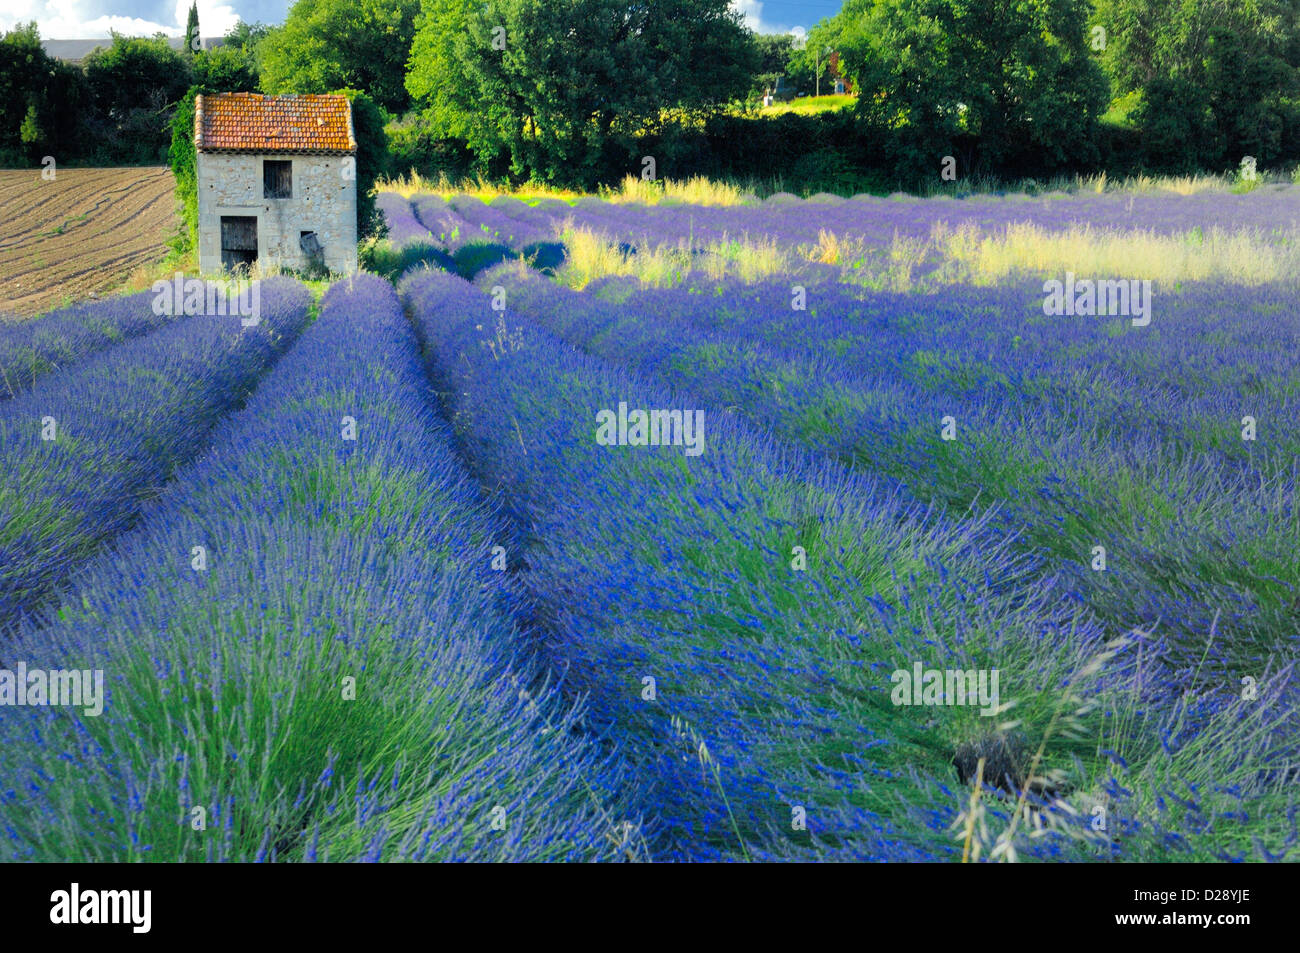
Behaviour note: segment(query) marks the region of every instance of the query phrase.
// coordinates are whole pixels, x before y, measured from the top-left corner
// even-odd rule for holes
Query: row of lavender
[[[1167,665],[1158,635],[1133,631],[1124,645],[1103,648],[1105,632],[1033,550],[1026,551],[984,517],[937,513],[897,486],[755,430],[688,374],[665,381],[646,363],[634,370],[586,356],[547,334],[577,297],[548,313],[541,289],[509,288],[505,314],[493,310],[494,297],[445,274],[419,273],[406,280],[402,294],[426,335],[431,364],[472,467],[524,529],[519,577],[554,634],[547,652],[591,698],[592,722],[620,741],[636,776],[651,779],[652,842],[659,856],[682,858],[918,859],[959,856],[947,828],[967,799],[949,763],[997,738],[1004,705],[1014,701],[1020,743],[1045,752],[1034,771],[1053,778],[1059,800],[1038,817],[1058,835],[1016,842],[1023,853],[1057,858],[1243,856],[1253,849],[1238,837],[1216,834],[1227,814],[1249,814],[1274,849],[1296,831],[1281,813],[1298,714],[1284,677],[1261,677],[1262,705],[1196,686],[1168,692],[1181,673]],[[996,672],[1002,688],[983,709],[898,701],[897,686],[916,668]],[[630,409],[678,409],[702,415],[699,451],[603,438],[601,420]],[[990,806],[988,825],[1009,824],[1005,808]]]
[[[644,848],[637,821],[621,799],[634,786],[596,744],[574,730],[580,713],[562,704],[528,660],[529,642],[511,620],[523,610],[504,573],[493,572],[494,547],[508,539],[453,457],[450,431],[432,410],[414,335],[389,284],[364,276],[329,289],[317,321],[264,380],[243,410],[217,426],[208,455],[180,473],[115,550],[82,566],[65,598],[38,622],[29,618],[4,654],[40,671],[102,671],[108,693],[101,710],[10,709],[0,721],[0,852],[12,860],[582,860],[641,856]],[[145,352],[135,364],[152,377]]]
[[[38,380],[34,388],[0,405],[0,630],[37,608],[63,576],[136,520],[143,505],[177,468],[202,449],[210,429],[222,415],[235,408],[308,321],[309,294],[301,284],[286,278],[263,282],[260,323],[246,327],[240,316],[193,315],[175,320],[156,332],[129,340]]]
[[[152,307],[154,295],[148,291],[139,294],[95,302],[82,302],[35,320],[0,320],[0,400],[8,399],[29,388],[44,374],[66,367],[113,344],[157,330],[172,320],[172,316]]]
[[[415,235],[451,252],[469,242],[497,242],[518,251],[532,243],[553,241],[570,220],[622,243],[656,245],[687,240],[708,243],[746,237],[776,236],[784,247],[815,245],[823,231],[859,240],[869,247],[888,248],[896,238],[927,239],[937,221],[953,227],[975,226],[984,234],[996,233],[1009,224],[1032,223],[1053,231],[1080,224],[1098,230],[1138,230],[1164,235],[1199,231],[1203,234],[1224,223],[1283,242],[1300,224],[1300,189],[1283,189],[1238,195],[1219,193],[1171,197],[1150,194],[1092,193],[1040,198],[976,197],[965,200],[819,196],[805,201],[786,195],[747,205],[707,206],[666,203],[650,206],[582,198],[572,203],[548,198],[532,204],[504,196],[485,202],[471,195],[441,196],[423,193],[406,200],[393,193],[381,193],[381,204],[394,227],[395,241]]]
[[[808,290],[808,311],[791,311],[788,286],[726,286],[708,290],[638,291],[620,281],[576,293],[510,268],[485,274],[480,282],[506,289],[510,308],[597,355],[655,372],[720,405],[733,406],[775,433],[901,483],[914,496],[962,511],[971,506],[994,510],[999,523],[1033,549],[1051,554],[1076,595],[1117,628],[1158,625],[1184,659],[1208,658],[1213,677],[1228,686],[1294,654],[1294,620],[1300,573],[1295,551],[1295,489],[1300,447],[1300,390],[1292,356],[1300,351],[1300,302],[1292,290],[1207,288],[1165,299],[1161,327],[1137,328],[1094,320],[1065,321],[1025,312],[1032,296],[1018,288],[952,291],[940,299],[881,295],[859,302],[831,283]],[[1204,640],[1216,626],[1220,638],[1207,648]]]
[[[448,252],[454,252],[471,243],[497,243],[518,250],[532,242],[553,240],[556,232],[539,212],[529,221],[521,221],[496,211],[471,197],[457,196],[449,200],[436,195],[421,195],[408,199],[392,192],[380,192],[376,200],[377,207],[383,212],[388,229],[388,238],[399,248],[412,244],[424,243]],[[516,203],[522,207],[524,216],[531,213],[523,203]]]

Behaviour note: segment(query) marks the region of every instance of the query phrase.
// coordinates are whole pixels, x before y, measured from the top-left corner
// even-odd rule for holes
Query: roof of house
[[[222,93],[197,96],[195,107],[195,147],[200,152],[221,152],[353,154],[357,149],[349,100],[344,95],[326,94],[283,95],[273,96],[251,93]]]

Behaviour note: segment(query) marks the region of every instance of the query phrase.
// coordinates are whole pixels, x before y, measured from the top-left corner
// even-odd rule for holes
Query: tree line
[[[50,57],[43,49],[35,23],[20,25],[0,37],[0,166],[19,166],[38,163],[44,155],[53,155],[57,162],[89,165],[154,164],[165,161],[171,138],[170,124],[176,108],[192,85],[231,91],[258,91],[260,78],[256,50],[269,29],[241,23],[225,37],[224,45],[204,51],[188,43],[180,50],[173,49],[164,37],[136,38],[114,35],[110,43],[91,52],[79,65]]]
[[[163,162],[177,111],[194,89],[291,93],[357,90],[378,106],[386,171],[467,174],[586,187],[642,172],[649,157],[659,176],[779,177],[804,190],[907,187],[949,175],[1044,176],[1061,172],[1172,173],[1229,170],[1251,155],[1263,168],[1300,161],[1300,0],[851,0],[799,39],[752,34],[725,0],[297,0],[281,26],[240,25],[215,49],[171,48],[163,38],[120,38],[73,66],[45,55],[34,25],[22,26],[0,37],[0,164],[35,164],[43,155],[90,164]],[[755,102],[783,74],[808,92],[841,76],[856,96],[849,108],[817,115],[763,116]],[[198,36],[197,14],[186,32]]]

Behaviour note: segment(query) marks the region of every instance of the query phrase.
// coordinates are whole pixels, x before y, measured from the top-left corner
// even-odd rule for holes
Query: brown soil
[[[55,181],[43,181],[40,169],[0,170],[0,313],[30,315],[109,291],[125,282],[135,270],[165,256],[167,239],[175,229],[174,180],[166,167],[131,168],[59,169]]]

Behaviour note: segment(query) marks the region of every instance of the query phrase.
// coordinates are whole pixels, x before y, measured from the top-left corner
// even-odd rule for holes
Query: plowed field
[[[69,300],[77,301],[120,285],[139,266],[162,256],[174,222],[173,177],[166,167],[59,169],[55,181],[44,181],[37,169],[0,171],[0,313],[37,314]]]

